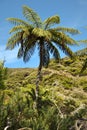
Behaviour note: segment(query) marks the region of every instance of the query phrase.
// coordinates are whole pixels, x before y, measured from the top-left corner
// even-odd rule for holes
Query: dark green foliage
[[[87,65],[87,57],[84,62],[83,66],[81,70],[81,74],[85,69],[86,71]]]
[[[6,123],[7,113],[7,106],[4,106],[4,93],[3,92],[1,93],[0,91],[0,129],[2,130],[4,127]]]
[[[76,52],[76,55],[82,57],[84,56],[87,57],[87,48],[85,48]],[[84,61],[83,65],[81,69],[80,73],[82,73],[86,70],[87,66],[87,58],[85,58]],[[81,41],[85,43],[86,41],[87,43],[87,40],[83,40],[85,41]]]
[[[4,128],[7,124],[7,121],[8,117],[11,122],[11,127],[8,129],[12,130],[16,130],[20,128],[31,128],[31,130],[64,130],[75,129],[75,124],[77,119],[79,120],[83,118],[86,119],[87,117],[87,87],[87,72],[85,69],[84,74],[85,75],[79,75],[83,62],[85,58],[85,54],[83,57],[79,57],[74,61],[68,58],[65,58],[61,59],[60,64],[52,60],[49,65],[49,68],[43,68],[42,72],[43,76],[43,80],[40,83],[39,95],[38,100],[37,109],[36,106],[36,101],[35,86],[37,69],[22,68],[18,69],[8,69],[7,74],[8,75],[6,80],[5,81],[5,85],[6,85],[5,89],[0,91],[0,130],[3,130]],[[83,127],[82,130],[86,130],[84,128],[85,126],[83,122],[82,123]],[[75,75],[73,71],[73,70],[75,69]]]
[[[7,119],[9,118],[11,125],[10,130],[16,130],[20,128],[31,128],[31,130],[58,130],[56,129],[63,130],[67,130],[71,128],[74,124],[76,120],[77,119],[86,118],[87,109],[86,109],[85,105],[81,106],[80,106],[76,108],[76,104],[75,101],[71,100],[67,100],[65,104],[64,108],[63,108],[56,104],[54,100],[49,99],[47,92],[44,93],[42,92],[40,93],[43,93],[41,96],[42,99],[38,102],[43,106],[39,107],[39,111],[38,114],[36,110],[34,107],[34,98],[32,98],[33,92],[32,88],[31,91],[27,91],[20,89],[18,89],[17,92],[13,92],[13,94],[14,95],[10,96],[4,91],[5,92],[1,94],[3,95],[0,95],[2,98],[0,103],[1,107],[0,105],[1,110],[0,115],[0,129],[3,130],[7,123]],[[75,109],[71,109],[71,104],[74,108]],[[68,109],[67,113],[65,110],[65,109],[67,110]],[[43,96],[44,98],[44,103],[43,100]],[[19,90],[20,92],[20,93],[18,92]],[[62,104],[63,106],[63,103]],[[61,108],[58,108],[59,107]]]
[[[4,62],[0,62],[0,89],[4,89],[5,87],[4,81],[6,78],[7,70],[4,66]]]
[[[33,95],[33,90],[30,90],[32,91],[28,93],[22,92],[20,90],[20,94],[19,92],[15,92],[15,94],[13,91],[13,96],[11,96],[11,97],[4,93],[2,96],[4,96],[1,100],[2,104],[0,104],[1,111],[0,114],[0,126],[1,130],[3,130],[7,123],[7,118],[9,118],[11,122],[11,130],[17,130],[19,128],[26,127],[31,128],[35,130],[41,129],[39,130],[47,129],[51,127],[50,125],[54,125],[54,122],[56,122],[56,120],[51,121],[52,115],[54,115],[54,112],[51,111],[54,109],[53,104],[50,100],[51,99],[47,99],[44,97],[45,99],[44,100],[40,99],[39,101],[39,105],[40,105],[38,109],[39,111],[39,116],[37,113],[36,108],[34,108],[34,98],[31,97],[34,97],[30,95]],[[6,99],[8,96],[9,100]],[[54,129],[52,130],[55,130],[55,126]],[[4,108],[6,109],[3,109]],[[48,122],[50,123],[47,123]]]

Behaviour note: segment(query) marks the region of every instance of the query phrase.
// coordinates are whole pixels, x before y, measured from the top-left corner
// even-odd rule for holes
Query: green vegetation
[[[7,70],[8,69],[4,68],[4,62],[0,62],[0,89],[4,89],[5,85],[4,86],[4,81],[6,77]]]
[[[17,18],[8,18],[8,20],[15,25],[10,31],[13,35],[9,39],[7,45],[7,49],[13,50],[17,44],[19,47],[18,54],[18,58],[23,58],[23,61],[27,63],[33,54],[36,47],[38,47],[40,63],[38,69],[23,68],[11,69],[6,69],[3,63],[0,63],[0,130],[7,130],[7,128],[10,130],[87,130],[87,48],[83,50],[79,51],[74,54],[68,46],[76,44],[78,43],[67,34],[78,34],[79,32],[78,30],[71,28],[59,27],[53,26],[60,23],[60,17],[56,15],[48,18],[42,22],[40,18],[37,13],[27,6],[23,6],[23,13],[27,21],[22,20]],[[59,49],[60,49],[67,55],[72,58],[67,57],[60,59]],[[55,58],[50,61],[50,54]],[[48,66],[49,64],[49,68],[47,68]],[[72,59],[75,58],[75,60]],[[53,60],[56,59],[56,61]],[[37,73],[38,70],[38,75]]]
[[[84,49],[80,50],[77,52],[76,53],[77,57],[78,55],[82,57],[82,56],[86,55],[87,56],[87,47]],[[82,73],[87,67],[87,57],[86,57],[85,57],[83,65],[81,71]],[[87,43],[87,40],[82,40],[78,42]]]
[[[87,119],[87,69],[82,73],[80,73],[82,66],[84,61],[85,55],[83,57],[79,56],[78,56],[76,60],[74,61],[67,57],[61,59],[60,63],[57,63],[53,60],[52,59],[49,65],[49,68],[44,68],[42,69],[43,79],[40,83],[40,90],[38,100],[37,109],[35,105],[36,99],[35,88],[37,73],[37,69],[23,68],[15,69],[11,69],[9,68],[7,72],[7,78],[4,83],[5,85],[5,89],[0,91],[0,130],[3,130],[6,125],[10,124],[9,130],[17,130],[21,128],[25,128],[25,130],[73,130],[80,127],[81,125],[81,130],[86,130],[87,126],[85,119]],[[78,125],[79,122],[79,127]]]

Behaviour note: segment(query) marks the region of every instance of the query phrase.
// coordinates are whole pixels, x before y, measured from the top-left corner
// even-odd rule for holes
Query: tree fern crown
[[[20,45],[19,48],[18,54],[18,58],[24,57],[23,58],[23,59],[26,63],[28,61],[33,54],[35,50],[37,44],[39,53],[40,61],[41,62],[43,63],[39,65],[45,66],[43,65],[48,65],[50,57],[50,53],[52,54],[55,59],[59,60],[60,58],[59,49],[63,50],[64,53],[72,57],[75,55],[73,53],[68,46],[68,44],[71,45],[77,44],[77,42],[68,35],[67,34],[67,33],[72,34],[78,34],[79,32],[78,30],[71,28],[69,28],[54,26],[57,25],[60,23],[60,17],[57,15],[52,16],[48,18],[42,22],[42,21],[38,14],[30,8],[24,5],[23,8],[23,14],[26,19],[26,21],[16,18],[8,18],[7,20],[13,24],[15,25],[10,31],[10,33],[13,35],[8,39],[7,48],[8,49],[14,49],[16,45]]]

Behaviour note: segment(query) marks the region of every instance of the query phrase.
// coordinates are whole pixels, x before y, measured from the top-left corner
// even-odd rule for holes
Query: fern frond
[[[30,96],[33,100],[34,102],[36,98],[36,96],[34,88],[32,88],[31,91],[28,92],[28,96],[29,94]]]
[[[63,33],[62,35],[64,36],[62,37],[63,39],[66,43],[66,44],[73,45],[79,45],[78,42],[67,35]]]
[[[30,26],[18,25],[20,26],[16,26],[11,29],[9,33],[18,32],[22,31],[27,33],[28,35],[29,33],[30,35],[29,30],[32,30],[32,27]]]
[[[29,61],[29,60],[33,54],[35,50],[36,45],[35,44],[31,44],[31,45],[25,47],[25,49],[23,57],[23,61],[25,62]]]
[[[11,23],[15,25],[22,25],[29,26],[29,23],[28,23],[23,20],[16,18],[7,18],[7,20]]]
[[[21,42],[21,38],[23,34],[22,32],[18,32],[16,33],[9,38],[8,41],[6,48],[6,49],[10,49],[10,50],[14,49],[15,46]]]
[[[71,57],[73,59],[75,59],[75,55],[69,47],[65,44],[61,46],[62,51],[67,55]]]
[[[68,32],[66,33],[75,34],[80,34],[80,31],[76,29],[70,28],[60,27],[54,28],[55,31]]]
[[[48,44],[48,49],[55,59],[59,61],[60,59],[60,54],[58,50],[59,49],[55,47],[57,46],[54,46],[50,41]]]
[[[21,46],[18,51],[17,57],[19,58],[19,59],[23,57],[23,52],[24,54],[23,50],[22,46]]]
[[[54,25],[55,24],[59,24],[60,22],[60,17],[56,15],[51,17],[50,17],[46,19],[43,23],[45,24],[45,29],[47,29]]]
[[[70,37],[64,33],[59,31],[58,33],[55,29],[49,29],[48,31],[50,32],[53,39],[64,39],[62,40],[66,41],[67,44],[72,45],[77,44],[78,46],[78,42]]]
[[[59,47],[59,49],[60,49],[67,55],[74,59],[75,57],[75,55],[72,51],[66,44],[67,43],[62,40],[64,39],[56,40],[54,38],[53,42],[54,40],[55,45]]]
[[[63,40],[66,44],[72,45],[77,44],[78,46],[78,42],[67,35],[65,33],[61,32],[57,32],[55,37],[54,38],[54,39],[58,39],[59,41],[59,39]]]
[[[23,57],[23,61],[26,62],[30,59],[34,52],[36,45],[36,39],[33,35],[29,37],[24,39],[22,44],[21,45],[19,50],[18,53],[17,57],[19,58]]]
[[[80,40],[77,42],[87,44],[87,39],[85,40]]]
[[[40,18],[39,15],[30,8],[26,6],[23,6],[23,13],[27,20],[35,25],[37,26],[35,27],[41,27],[41,25],[42,23]]]

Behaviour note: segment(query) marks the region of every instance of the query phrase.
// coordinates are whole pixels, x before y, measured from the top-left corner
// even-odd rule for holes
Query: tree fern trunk
[[[41,80],[41,68],[39,66],[38,71],[36,84],[36,97],[40,96],[39,95],[39,83]]]
[[[38,110],[38,105],[39,91],[39,84],[42,79],[42,75],[41,72],[43,64],[43,40],[41,40],[40,43],[40,52],[39,57],[40,55],[40,61],[38,69],[37,77],[36,84],[36,106]]]

